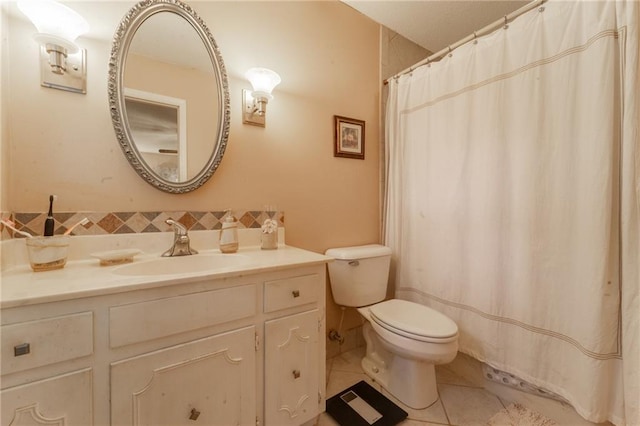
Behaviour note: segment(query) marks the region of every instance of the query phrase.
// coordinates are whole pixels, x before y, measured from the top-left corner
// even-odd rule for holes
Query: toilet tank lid
[[[356,246],[328,249],[325,253],[325,255],[341,260],[350,260],[361,259],[385,256],[389,256],[392,252],[390,248],[379,244],[370,244],[368,245]]]

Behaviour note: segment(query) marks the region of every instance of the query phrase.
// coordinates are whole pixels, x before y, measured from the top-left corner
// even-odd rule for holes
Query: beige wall
[[[15,211],[45,211],[49,194],[58,194],[57,211],[139,211],[165,209],[212,210],[261,208],[263,204],[274,204],[286,213],[287,240],[290,244],[321,252],[329,247],[378,241],[378,194],[379,58],[378,25],[341,3],[332,2],[195,2],[191,5],[209,26],[222,52],[228,72],[231,92],[232,123],[228,147],[220,168],[210,181],[195,192],[183,195],[164,194],[140,179],[126,161],[117,143],[110,120],[107,97],[107,77],[110,42],[83,38],[77,41],[88,50],[88,94],[82,95],[39,87],[38,47],[31,38],[32,25],[12,20],[9,30],[11,41],[8,62],[3,62],[3,79],[9,75],[7,123],[10,154],[10,174],[2,188],[9,196],[8,208]],[[242,75],[251,66],[266,66],[279,72],[283,81],[274,93],[275,99],[269,104],[266,129],[241,124],[241,89],[251,87]],[[366,157],[364,161],[333,157],[333,114],[366,120]],[[91,8],[112,7],[127,11],[121,2],[73,3],[80,13]],[[108,24],[115,30],[118,20]]]
[[[8,96],[6,96],[9,85],[9,77],[5,69],[8,62],[8,45],[9,41],[8,32],[8,15],[5,11],[8,7],[8,3],[0,3],[0,64],[2,64],[2,72],[0,76],[0,180],[1,184],[0,191],[0,211],[9,211],[11,208],[9,200],[8,188],[10,179],[9,170],[9,152],[7,116],[7,106]]]
[[[3,109],[2,152],[9,152],[10,170],[2,169],[2,211],[43,212],[48,207],[48,194],[57,194],[56,211],[115,211],[259,209],[265,204],[275,204],[284,214],[288,244],[319,252],[334,247],[379,242],[379,132],[380,82],[379,26],[338,1],[304,2],[192,2],[193,7],[209,26],[222,52],[229,77],[231,96],[231,126],[229,142],[222,164],[210,181],[194,192],[182,195],[165,194],[144,182],[128,164],[116,141],[109,114],[107,95],[107,77],[110,42],[83,38],[77,41],[88,50],[88,94],[82,95],[39,87],[38,47],[31,37],[33,26],[12,20],[9,30],[10,39],[9,60],[2,62],[3,101],[7,101],[8,108]],[[266,129],[241,124],[241,89],[251,87],[242,74],[252,66],[263,66],[276,70],[283,80],[274,93],[275,99],[269,103]],[[334,114],[366,121],[365,161],[333,157]],[[120,18],[133,3],[113,2],[75,2],[72,7],[81,13],[94,8],[110,8],[98,24],[115,29]],[[339,312],[328,293],[328,329],[337,327]],[[354,310],[350,310],[346,324],[358,324],[359,320]],[[118,18],[106,23],[110,13]]]
[[[429,51],[385,27],[381,27],[381,35],[380,39],[381,49],[381,76],[384,81],[392,77],[415,64],[430,56],[433,52]],[[389,282],[387,292],[387,297],[393,297],[395,293],[395,263],[392,262]],[[386,112],[386,104],[388,96],[388,84],[383,86],[381,94],[381,117],[385,118]],[[381,124],[380,161],[384,163],[384,140],[385,124],[383,118]],[[385,178],[385,168],[381,166],[380,173],[381,200],[384,196],[383,190]]]
[[[380,43],[381,81],[386,79],[429,56],[431,52],[381,25],[380,30]],[[329,356],[349,350],[356,345],[364,345],[361,335],[361,329],[362,319],[355,309],[347,308],[344,313],[344,318],[340,331],[345,340],[345,344],[341,348],[336,342],[328,342],[327,351]],[[385,84],[382,88],[381,100],[379,146],[379,157],[380,167],[379,180],[380,200],[384,198],[384,118],[388,88]],[[342,313],[340,308],[329,299],[327,303],[328,314],[327,329],[339,329]],[[387,289],[387,298],[393,298],[395,293],[394,278],[395,273],[391,271],[389,285]],[[379,218],[382,222],[382,211]]]

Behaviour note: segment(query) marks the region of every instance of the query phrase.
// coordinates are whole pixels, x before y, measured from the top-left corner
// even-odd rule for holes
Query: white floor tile
[[[398,424],[400,425],[397,426],[442,426],[443,424],[439,423],[435,423],[419,421],[410,419],[408,419]],[[448,423],[443,423],[445,424],[443,425],[448,425]]]
[[[408,420],[401,424],[406,426],[432,424],[448,425],[448,421],[444,409],[440,400],[436,401],[432,406],[422,410],[416,410],[406,406],[375,382],[363,372],[360,362],[365,353],[365,348],[362,347],[342,354],[331,359],[331,373],[327,390],[328,398],[356,383],[361,380],[365,380],[384,395],[408,413]]]
[[[317,426],[340,426],[332,417],[325,412],[320,415],[318,419]]]
[[[551,400],[496,384],[484,379],[480,362],[460,352],[452,363],[436,367],[436,374],[440,398],[436,403],[424,410],[414,410],[405,406],[365,374],[361,369],[360,362],[365,353],[365,349],[360,347],[327,360],[327,399],[363,379],[407,412],[409,416],[400,426],[423,426],[446,425],[465,426],[484,425],[496,413],[512,402],[517,402],[552,419],[560,425],[590,426],[594,425],[578,415],[570,405]],[[318,419],[317,426],[337,426],[336,422],[324,412]],[[598,426],[612,426],[609,422]]]
[[[332,358],[332,369],[340,371],[353,372],[363,373],[361,366],[361,361],[365,354],[364,348],[357,348],[357,349],[344,353]]]
[[[504,408],[498,397],[483,389],[471,387],[453,385],[441,384],[438,388],[443,405],[449,420],[452,425],[465,426],[485,425],[487,422],[495,413]]]
[[[328,387],[329,380],[334,358],[329,358],[326,360],[325,379],[325,383]]]
[[[465,354],[459,352],[454,360],[450,364],[436,365],[436,375],[438,383],[459,385],[466,386],[483,387],[485,381],[482,370],[482,364],[475,359]]]
[[[405,405],[387,391],[386,389],[382,388],[382,394],[408,413],[408,419],[424,422],[433,422],[441,424],[448,424],[448,420],[440,399],[439,399],[433,404],[431,406],[421,410],[416,410]]]

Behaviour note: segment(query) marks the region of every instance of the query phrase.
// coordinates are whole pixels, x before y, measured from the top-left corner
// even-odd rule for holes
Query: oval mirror
[[[221,55],[212,35],[200,17],[186,4],[178,0],[145,0],[135,5],[122,20],[114,36],[109,65],[109,101],[112,120],[118,141],[129,163],[146,182],[163,191],[174,193],[185,193],[200,187],[212,176],[221,162],[228,140],[230,111],[227,75]]]

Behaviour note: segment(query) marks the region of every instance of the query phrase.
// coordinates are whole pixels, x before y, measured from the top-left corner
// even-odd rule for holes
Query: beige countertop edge
[[[197,282],[205,280],[213,280],[250,275],[277,270],[325,264],[333,260],[333,258],[313,252],[289,246],[280,246],[275,250],[262,250],[258,247],[242,248],[236,253],[251,256],[251,261],[246,264],[221,268],[213,270],[171,275],[122,276],[112,272],[121,265],[111,266],[100,266],[97,259],[68,262],[64,269],[42,272],[34,272],[27,266],[3,273],[0,285],[0,310],[9,308],[112,294],[129,291],[163,287]],[[134,262],[142,262],[159,258],[159,254],[136,257]],[[207,250],[200,254],[219,254],[219,250]]]

